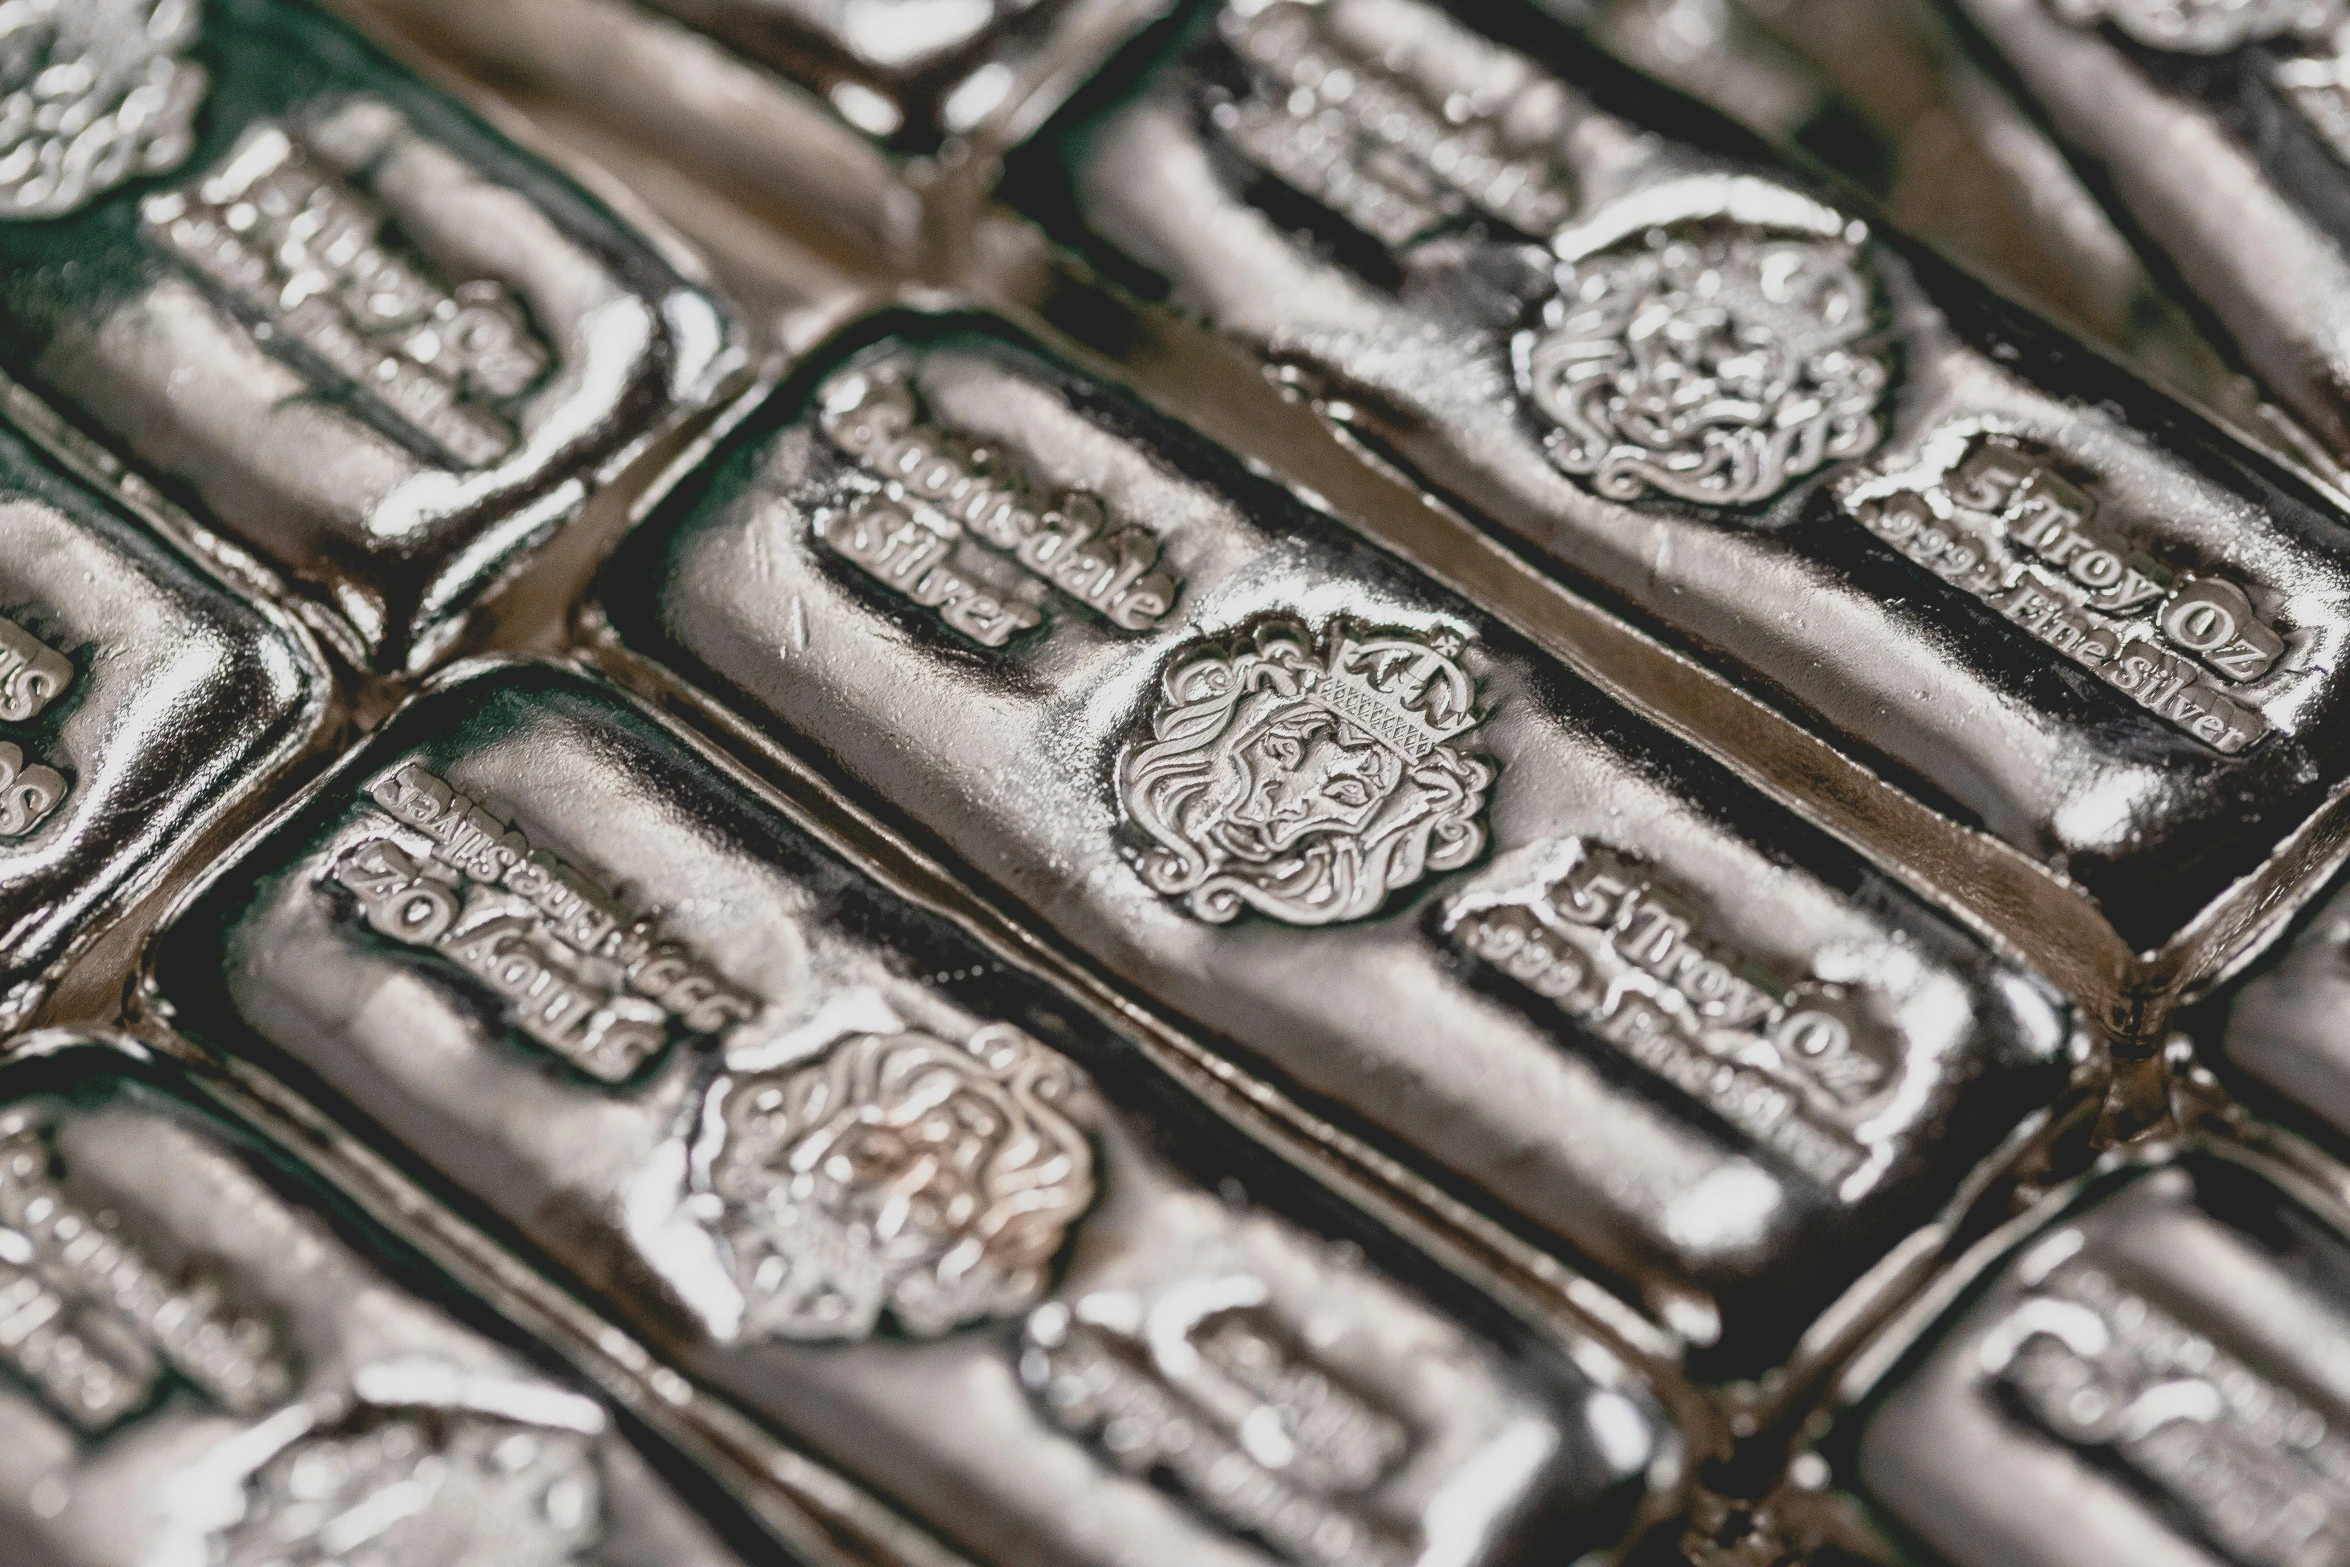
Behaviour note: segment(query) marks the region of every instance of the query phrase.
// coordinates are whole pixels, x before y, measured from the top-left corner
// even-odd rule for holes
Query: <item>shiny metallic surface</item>
[[[2341,1411],[2350,1396],[2336,1352],[2350,1311],[2350,1243],[2337,1205],[2247,1150],[2223,1142],[2137,1156],[2025,1222],[1969,1263],[1944,1292],[1939,1314],[1917,1320],[1860,1373],[1866,1393],[1827,1447],[1897,1549],[1886,1558],[1972,1567],[2184,1567],[2216,1561],[2266,1567],[2340,1560],[2350,1522]]]
[[[1169,1567],[1938,1567],[2350,1561],[2350,1051],[2337,1020],[2350,996],[2350,452],[2332,359],[2350,0],[9,0],[0,18],[0,1563],[30,1567]]]
[[[675,1458],[653,1455],[604,1401],[453,1311],[437,1285],[387,1261],[382,1239],[337,1211],[335,1192],[228,1118],[173,1069],[124,1044],[50,1033],[19,1041],[0,1069],[0,1292],[8,1324],[0,1355],[0,1538],[26,1567],[147,1567],[156,1563],[367,1563],[374,1567],[729,1567],[748,1561],[663,1478]]]
[[[647,710],[603,683],[554,665],[462,671],[401,712],[185,908],[155,949],[149,993],[174,1026],[203,1045],[320,1091],[571,1287],[601,1296],[670,1366],[985,1560],[1046,1563],[1493,1562],[1552,1559],[1609,1542],[1648,1483],[1671,1484],[1676,1449],[1647,1396],[1588,1341],[1569,1361],[1437,1279],[1404,1287],[1389,1270],[1398,1250],[1177,1098],[1067,1002],[943,919],[893,895]]]
[[[871,247],[892,266],[947,267],[1005,152],[1025,139],[1123,45],[1177,8],[1174,0],[521,0],[362,0],[369,13],[443,51],[599,113],[620,115],[655,143],[748,180]]]
[[[0,1029],[18,1028],[34,1015],[56,978],[109,922],[195,864],[331,735],[340,707],[334,683],[312,640],[282,612],[246,603],[155,535],[140,489],[59,455],[83,450],[69,439],[47,450],[27,431],[61,435],[55,418],[12,383],[0,382],[0,709]]]
[[[2283,947],[2267,956],[2226,1002],[2216,1063],[2242,1075],[2336,1139],[2350,1138],[2350,1010],[2350,895],[2337,885]]]
[[[2345,90],[2346,14],[2334,5],[2280,6],[2073,0],[1953,0],[2114,203],[2163,256],[2178,286],[2199,300],[2272,394],[2299,417],[2338,461],[2350,447],[2350,261],[2344,257],[2345,198],[2350,196],[2350,96]]]
[[[2338,855],[2343,632],[2350,603],[2350,541],[2313,493],[2239,454],[2193,418],[1733,144],[1715,152],[1647,127],[1699,117],[1613,75],[1564,29],[1485,18],[1501,41],[1419,0],[1246,0],[1215,11],[1126,97],[1068,131],[1011,191],[1086,259],[1208,324],[1358,444],[1852,761],[1938,818],[1996,846],[1941,891],[2086,990],[2111,983],[2116,1028],[2208,973],[2275,915],[2277,886]],[[2267,648],[2221,675],[2164,628],[2203,636],[2205,611],[2173,596],[2209,581]],[[1763,767],[1793,741],[1760,731],[1704,737]],[[2016,468],[1971,500],[1941,480],[1973,461]],[[2060,480],[2070,523],[2050,534],[2023,493]],[[1935,876],[1917,842],[1886,839],[1869,847]],[[2062,910],[2060,927],[2013,917],[2028,902]]]
[[[1543,0],[1549,9],[1583,29],[1608,51],[1866,189],[1892,224],[1959,260],[2248,437],[2329,475],[2335,465],[2298,424],[2274,405],[2165,290],[2060,148],[1932,0]]]
[[[473,614],[646,448],[711,405],[742,372],[746,354],[727,312],[670,253],[309,6],[278,0],[106,0],[95,24],[115,43],[140,38],[202,95],[196,133],[148,147],[138,168],[85,186],[61,212],[0,216],[6,351],[16,370],[198,515],[207,531],[190,539],[255,588],[289,587],[321,634],[358,666],[399,674],[440,658],[469,631]]]
[[[1473,609],[1124,399],[1051,364],[984,324],[914,322],[820,361],[639,533],[607,576],[601,608],[615,650],[672,667],[975,867],[1067,945],[1482,1206],[1625,1289],[1717,1372],[1759,1370],[1903,1231],[1921,1223],[2001,1137],[2063,1087],[2066,1023],[2047,993],[1683,749],[1613,713],[1592,691]],[[1105,611],[1068,586],[1117,561],[1135,587]]]

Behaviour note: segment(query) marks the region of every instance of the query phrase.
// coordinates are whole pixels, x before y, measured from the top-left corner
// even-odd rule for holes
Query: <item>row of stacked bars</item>
[[[1635,8],[1365,0],[374,0],[368,19],[618,149],[637,190],[555,167],[304,0],[17,0],[0,28],[0,1026],[27,1032],[0,1063],[0,1560],[69,1567],[1508,1565],[1592,1559],[2304,1567],[2350,1557],[2350,1046],[2332,1003],[2350,967],[2328,884],[2350,852],[2350,501],[2337,483],[2350,290],[2330,237],[2350,190],[2323,104],[2337,0],[1964,0],[2146,237],[2154,272],[2210,288],[2200,314],[2130,312],[2061,252],[2072,317],[2214,406],[2196,415],[1898,234],[1856,189],[1807,173],[1598,52]],[[754,317],[639,202],[691,208],[729,255],[832,281]]]

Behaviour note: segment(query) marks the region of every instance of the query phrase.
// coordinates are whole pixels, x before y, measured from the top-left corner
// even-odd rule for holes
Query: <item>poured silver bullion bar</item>
[[[2350,150],[2350,7],[2339,0],[1950,0],[1993,46],[2052,127],[2225,331],[2274,396],[2299,416],[2338,461],[2350,461]]]
[[[1860,1363],[1853,1382],[1863,1393],[1825,1445],[1838,1480],[1857,1494],[1886,1538],[1883,1559],[1918,1567],[2317,1567],[2350,1559],[2350,1376],[2340,1350],[2350,1331],[2350,1245],[2339,1208],[2227,1145],[2195,1145],[2129,1160],[1986,1248],[1943,1287],[1939,1312],[1904,1325]]]
[[[605,642],[621,667],[673,669],[948,849],[1094,962],[1492,1212],[1610,1279],[1691,1343],[1708,1370],[1751,1371],[1776,1361],[1813,1314],[1955,1190],[1963,1174],[2064,1083],[2065,1015],[2048,992],[1927,915],[1891,885],[1612,704],[1475,610],[1184,432],[981,324],[904,318],[831,349],[635,537],[604,580]]]
[[[943,260],[993,179],[1002,152],[1025,138],[1121,46],[1175,9],[1179,0],[361,0],[374,14],[440,50],[626,121],[643,137],[697,160],[712,162],[779,194],[874,247],[895,264],[928,265]]]
[[[2350,774],[2350,535],[2311,496],[2120,372],[1761,162],[1700,109],[1629,78],[1567,30],[1511,8],[1478,8],[1476,22],[1523,35],[1503,43],[1421,0],[1236,0],[1214,11],[1127,95],[1054,137],[1009,189],[1107,274],[1166,293],[1418,482],[1868,771],[1841,790],[1905,793],[1918,827],[1887,806],[1852,828],[2042,957],[2119,1028],[2226,959],[2340,848],[2339,795]],[[1810,740],[1752,718],[1705,737],[1801,787]],[[1719,152],[1643,128],[1643,118],[1730,146]],[[1259,378],[1235,378],[1231,396],[1268,396]]]
[[[822,838],[613,687],[558,665],[471,666],[398,714],[178,916],[154,955],[150,992],[181,1031],[324,1093],[575,1289],[604,1299],[675,1368],[822,1460],[849,1471],[979,1560],[1011,1566],[1554,1562],[1611,1542],[1650,1481],[1669,1482],[1678,1452],[1647,1394],[1593,1344],[1574,1364],[1503,1325],[1419,1259],[1407,1290],[1382,1261],[1398,1250],[1339,1211],[988,947],[864,875]]]
[[[422,1294],[333,1209],[334,1194],[224,1118],[170,1070],[109,1042],[36,1034],[0,1070],[0,1555],[17,1567],[743,1567],[745,1557],[683,1496],[605,1404],[481,1330],[447,1293]]]
[[[0,376],[0,1033],[26,1023],[60,974],[112,918],[194,863],[328,737],[339,711],[333,681],[312,640],[283,613],[244,601],[152,534],[138,488],[113,481],[101,466],[63,466],[57,453],[83,449],[68,437],[56,448],[36,444],[26,430],[64,435],[56,418]]]
[[[2277,423],[2179,304],[2168,297],[2057,145],[1976,59],[1932,0],[1540,0],[1615,54],[1782,146],[1793,146],[1867,189],[1891,223],[1986,272],[2046,313],[2110,348],[2140,373],[2268,437]]]
[[[2339,882],[2285,944],[2265,957],[2225,1006],[2218,1062],[2292,1110],[2294,1119],[2313,1124],[2339,1148],[2350,1135],[2350,882]]]
[[[745,363],[730,317],[671,254],[302,0],[33,0],[0,10],[0,350],[20,373],[200,518],[208,547],[252,581],[284,581],[335,646],[356,664],[396,672],[428,664],[468,631],[468,618],[642,450],[717,398]]]

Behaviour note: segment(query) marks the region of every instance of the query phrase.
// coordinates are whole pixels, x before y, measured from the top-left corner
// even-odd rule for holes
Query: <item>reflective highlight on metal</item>
[[[2135,370],[2262,442],[2308,462],[2315,445],[2258,392],[2163,288],[2063,152],[1933,0],[1539,0],[1614,55],[1699,100],[1781,147],[1799,150],[1870,192],[1891,224],[1984,272],[2032,305],[2113,351]]]
[[[1648,1484],[1672,1484],[1677,1450],[1651,1400],[1595,1342],[1562,1358],[1181,1097],[1111,1032],[995,950],[862,873],[833,842],[609,685],[559,665],[469,665],[404,708],[178,915],[154,952],[147,991],[158,1014],[201,1043],[313,1089],[575,1290],[597,1294],[674,1369],[984,1560],[1066,1564],[1159,1560],[1222,1564],[1546,1561],[1611,1542]],[[632,1074],[577,1051],[603,1013],[644,1019]]]
[[[2241,1147],[2215,1142],[2138,1154],[1988,1245],[1943,1290],[1937,1313],[1921,1314],[1863,1364],[1864,1396],[1825,1448],[1887,1536],[1889,1558],[1971,1567],[2141,1567],[2221,1561],[2252,1567],[2291,1567],[2339,1559],[2350,1546],[2350,1397],[2334,1353],[2350,1313],[2350,1245],[2338,1206]]]
[[[1121,46],[1177,9],[1177,0],[365,0],[374,14],[444,51],[604,115],[618,114],[654,143],[748,179],[877,249],[892,265],[949,266],[1008,149],[1025,140]]]
[[[2048,995],[1716,770],[1623,714],[1500,626],[1123,396],[1052,364],[984,322],[877,322],[816,360],[638,533],[604,579],[601,633],[615,665],[660,687],[665,666],[742,715],[777,756],[795,747],[965,862],[1090,962],[1486,1209],[1605,1278],[1689,1342],[1710,1375],[1775,1361],[1817,1310],[1956,1189],[1968,1168],[2064,1085],[2065,1017]],[[1007,561],[1001,489],[973,476],[1011,472],[1100,498],[1098,529],[1037,528]],[[1135,628],[1080,608],[1057,590],[1146,560],[1175,585],[1165,617]],[[925,418],[882,431],[840,436],[881,385],[909,387]],[[1034,611],[1027,629],[994,641],[956,619],[979,596]]]
[[[1007,188],[1083,260],[1203,321],[1356,444],[1795,725],[1708,723],[1705,739],[1777,777],[1799,777],[1813,736],[1866,772],[1837,790],[1906,797],[1847,818],[1873,847],[2042,958],[2126,1033],[2242,949],[2294,881],[2339,856],[2344,683],[2339,647],[2350,624],[2350,540],[2316,499],[2149,391],[1987,298],[1976,286],[1767,166],[1695,110],[1626,84],[1568,29],[1509,12],[1450,13],[1420,0],[1231,0],[1097,114],[1070,125]],[[1167,351],[1134,379],[1178,402],[1215,375],[1216,396],[1270,399],[1209,345]],[[1004,267],[1002,281],[1081,336],[1088,320],[1064,283]],[[1461,178],[1569,195],[1558,211],[1441,198]],[[1460,550],[1435,525],[1405,514],[1383,536],[1414,534],[1433,561]],[[1290,115],[1296,149],[1274,158],[1253,151],[1265,115]],[[1990,464],[2006,476],[1978,492],[1947,481]],[[1417,120],[1379,108],[1391,97],[1444,107]],[[1652,130],[1669,113],[1717,151]]]
[[[2226,1003],[2215,1062],[2243,1076],[2342,1146],[2350,1136],[2350,1003],[2350,891],[2338,882],[2286,944],[2264,957]]]
[[[2350,316],[2350,265],[2343,257],[2345,195],[2350,193],[2350,10],[2330,0],[2215,3],[2211,0],[1955,0],[2083,165],[2094,167],[2116,203],[2167,262],[2175,286],[2200,300],[2271,394],[2298,416],[2338,464],[2350,453],[2350,350],[2343,325]]]
[[[53,13],[36,5],[12,42],[53,63],[35,85],[87,79],[90,94],[124,93],[112,142],[86,128],[49,176],[31,172],[0,220],[7,356],[19,372],[201,518],[186,539],[257,590],[287,584],[315,629],[357,666],[399,673],[436,661],[467,634],[478,610],[642,451],[714,403],[746,363],[730,318],[669,252],[310,7],[280,0],[103,0]],[[41,148],[27,140],[0,167],[40,169]],[[33,125],[94,114],[42,100]]]
[[[329,1562],[401,1567],[726,1567],[745,1561],[674,1490],[606,1406],[452,1313],[445,1293],[421,1294],[382,1260],[381,1244],[331,1215],[335,1196],[142,1052],[96,1039],[31,1035],[0,1068],[0,1531],[15,1558],[55,1567],[139,1567],[167,1560],[250,1567]]]
[[[0,377],[0,1029],[23,1026],[61,973],[113,918],[225,844],[223,833],[263,803],[268,790],[327,739],[339,708],[333,682],[311,639],[279,611],[248,604],[152,534],[145,492],[115,479],[74,440],[20,388]],[[33,434],[60,439],[46,450]]]

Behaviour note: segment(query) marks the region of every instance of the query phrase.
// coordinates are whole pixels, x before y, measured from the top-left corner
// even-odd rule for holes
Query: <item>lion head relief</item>
[[[194,150],[194,119],[209,83],[205,69],[184,57],[201,31],[200,0],[17,0],[0,7],[0,218],[63,217],[130,179],[175,170]]]
[[[1127,747],[1117,763],[1118,795],[1126,815],[1147,840],[1137,867],[1146,883],[1209,922],[1229,922],[1246,907],[1293,924],[1320,925],[1370,916],[1395,889],[1474,860],[1486,840],[1480,817],[1494,768],[1454,744],[1476,721],[1473,682],[1456,660],[1462,644],[1450,634],[1374,633],[1338,620],[1318,642],[1294,620],[1265,621],[1235,647],[1199,649],[1178,657],[1166,673],[1149,740]]]
[[[1561,234],[1556,294],[1514,345],[1520,391],[1545,423],[1544,448],[1554,466],[1611,500],[1634,501],[1655,493],[1716,506],[1758,504],[1829,461],[1865,455],[1883,435],[1876,410],[1890,379],[1888,366],[1871,341],[1876,331],[1875,288],[1860,259],[1858,229],[1791,191],[1769,191],[1750,205],[1786,208],[1794,222],[1754,221],[1706,180],[1664,189],[1629,213]],[[1731,181],[1732,194],[1761,182]]]
[[[746,1332],[791,1340],[859,1339],[873,1334],[885,1312],[909,1337],[934,1338],[963,1324],[1025,1310],[1043,1294],[1066,1231],[1093,1201],[1091,1144],[1065,1108],[1081,1081],[1069,1062],[1014,1028],[996,1024],[960,1045],[920,1032],[851,1035],[810,1064],[719,1079],[705,1102],[696,1177],[720,1201],[726,1258],[745,1299]]]

